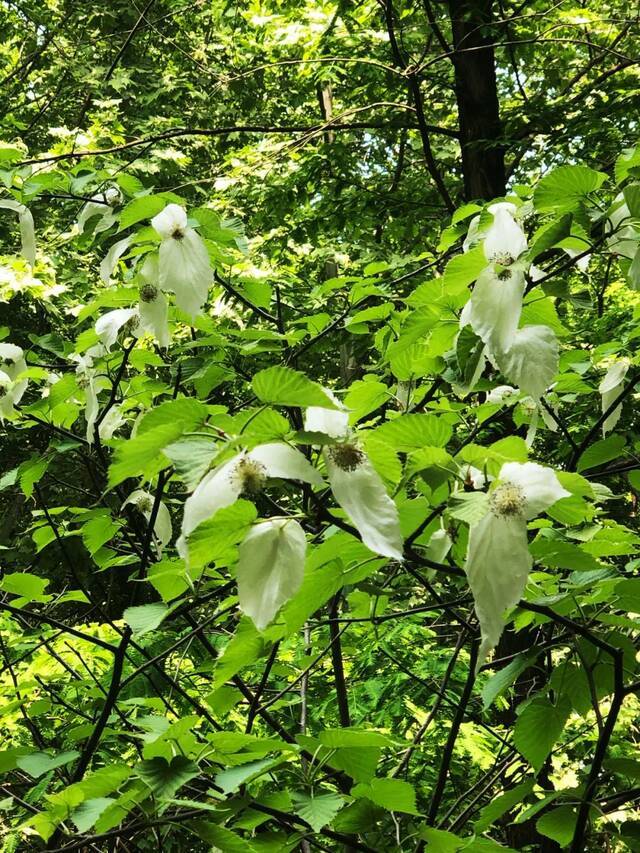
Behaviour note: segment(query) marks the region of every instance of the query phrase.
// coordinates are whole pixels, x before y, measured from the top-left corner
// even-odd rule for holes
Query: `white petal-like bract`
[[[113,244],[110,248],[107,254],[100,265],[100,275],[102,280],[105,284],[109,284],[111,278],[119,259],[125,252],[129,246],[132,236],[128,236]]]
[[[151,225],[163,239],[172,238],[177,232],[184,232],[187,228],[187,214],[184,208],[179,205],[174,203],[170,203],[159,213],[151,219]]]
[[[120,330],[128,323],[136,318],[139,315],[135,309],[128,309],[120,308],[108,312],[100,317],[95,324],[95,330],[101,342],[108,351],[116,341]],[[132,330],[132,334],[136,334],[136,330]]]
[[[365,545],[375,553],[398,560],[403,560],[403,543],[400,527],[398,511],[395,503],[387,493],[382,480],[365,454],[360,452],[360,457],[355,465],[345,468],[334,461],[334,447],[323,450],[332,491],[337,501],[347,514],[357,529]]]
[[[295,595],[303,582],[306,550],[306,537],[300,524],[293,518],[273,518],[254,525],[239,546],[239,558],[236,570],[240,608],[254,623],[258,630],[264,630],[273,620],[281,607]]]
[[[315,485],[323,485],[323,478],[319,472],[307,459],[301,452],[288,445],[281,442],[276,442],[260,445],[248,452],[247,457],[264,466],[266,476],[275,478],[299,480]]]
[[[624,389],[624,381],[630,365],[629,360],[623,358],[613,364],[608,370],[599,387],[602,399],[601,404],[603,415],[620,395]],[[622,411],[622,404],[618,404],[607,417],[602,425],[602,432],[604,436],[615,427],[620,418]]]
[[[499,350],[495,352],[495,360],[502,373],[523,392],[531,396],[535,401],[539,400],[553,380],[558,370],[559,356],[558,341],[552,329],[543,325],[533,325],[517,329],[513,337],[511,345],[507,350]]]
[[[508,517],[489,513],[470,529],[468,550],[465,569],[474,600],[475,608],[481,630],[481,643],[477,665],[478,669],[489,653],[498,643],[504,629],[503,615],[505,610],[515,605],[522,595],[533,562],[528,548],[526,526],[523,518],[518,516]]]
[[[512,344],[520,320],[525,283],[524,273],[520,268],[506,269],[499,275],[493,267],[489,266],[479,275],[468,303],[461,317],[461,325],[470,324],[473,330],[491,350],[507,351]]]
[[[170,341],[168,321],[168,310],[167,299],[161,290],[149,284],[143,286],[140,290],[140,298],[138,306],[138,310],[142,327],[156,338],[159,346],[164,349],[168,348]]]
[[[159,251],[159,283],[162,290],[175,292],[177,307],[193,317],[198,314],[206,300],[212,280],[212,271],[208,252],[202,239],[193,229],[187,228],[180,238],[170,237],[163,239]]]
[[[504,463],[500,471],[498,479],[501,484],[508,484],[516,487],[521,491],[524,502],[521,514],[527,519],[531,519],[543,512],[560,499],[570,496],[569,492],[562,487],[554,470],[533,462],[520,463],[514,462]]]
[[[514,215],[517,210],[516,206],[508,202],[501,202],[490,205],[488,209],[493,216],[493,221],[485,236],[484,245],[485,256],[489,262],[507,266],[515,261],[527,248],[527,239],[522,229],[514,219]]]
[[[313,406],[309,407],[305,410],[304,425],[305,430],[309,432],[319,432],[333,438],[339,439],[347,437],[350,431],[349,424],[349,412],[329,389],[323,388],[325,393],[339,408],[334,410]]]
[[[27,207],[14,199],[0,199],[0,209],[8,209],[13,211],[18,214],[21,237],[22,251],[23,256],[32,266],[35,264],[36,254],[35,232],[33,216]]]
[[[159,556],[163,549],[170,541],[172,537],[172,525],[171,516],[168,508],[164,502],[160,501],[158,507],[153,531],[157,542]],[[123,502],[123,507],[130,503],[138,509],[149,523],[153,510],[155,499],[152,493],[142,490],[136,490]]]

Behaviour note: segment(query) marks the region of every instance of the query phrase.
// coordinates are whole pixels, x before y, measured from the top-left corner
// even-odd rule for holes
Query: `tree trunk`
[[[488,199],[504,195],[506,180],[495,66],[493,40],[490,30],[493,0],[449,0],[449,10],[453,39],[456,101],[458,108],[465,199]]]

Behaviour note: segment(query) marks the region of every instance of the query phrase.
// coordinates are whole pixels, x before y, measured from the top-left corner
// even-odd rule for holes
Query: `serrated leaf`
[[[162,602],[158,602],[143,605],[130,607],[125,610],[123,616],[124,621],[130,626],[133,631],[134,636],[139,637],[157,628],[162,622],[169,612],[167,605]]]
[[[514,744],[518,750],[527,760],[536,771],[540,770],[551,750],[559,738],[571,710],[571,706],[568,700],[563,697],[555,706],[544,696],[537,696],[527,704],[520,714],[516,722],[514,730]]]
[[[570,843],[574,835],[577,817],[577,813],[575,809],[568,805],[564,805],[545,813],[536,821],[536,827],[539,833],[557,842],[560,846],[564,847]]]
[[[581,199],[599,188],[608,179],[606,174],[581,165],[565,165],[557,168],[541,179],[534,192],[534,203],[537,209],[541,211],[555,210],[560,211],[573,209]]]
[[[258,372],[253,378],[252,385],[254,393],[263,402],[277,405],[288,406],[306,407],[313,406],[333,409],[337,408],[336,404],[330,399],[319,384],[309,379],[302,372],[281,366],[275,366]]]
[[[175,755],[169,763],[166,758],[159,756],[142,762],[135,767],[136,773],[145,783],[157,798],[164,799],[171,798],[186,783],[199,775],[200,771],[198,765],[183,755]]]
[[[276,766],[280,765],[284,760],[280,757],[275,758],[268,758],[246,763],[236,767],[232,767],[222,771],[216,775],[215,780],[216,785],[222,789],[225,794],[232,793],[236,791],[243,785],[257,778]]]
[[[292,794],[293,811],[309,824],[315,832],[319,832],[323,827],[331,823],[333,819],[341,809],[345,802],[343,798],[336,794],[329,793],[316,795],[298,794]]]
[[[420,814],[416,806],[416,796],[414,787],[410,784],[399,779],[387,778],[375,778],[368,784],[359,783],[351,791],[352,796],[359,797],[365,797],[380,806],[390,811],[398,811],[416,815]]]
[[[435,415],[419,414],[407,414],[387,422],[376,428],[373,432],[374,436],[389,443],[397,450],[403,452],[409,452],[425,446],[444,447],[448,442],[452,434],[451,426],[443,419]]]
[[[581,472],[598,467],[603,464],[619,457],[622,453],[626,443],[625,437],[619,434],[615,434],[596,442],[586,449],[581,455],[577,464],[577,472]]]
[[[166,199],[162,196],[158,195],[151,195],[136,198],[127,204],[122,210],[119,217],[120,223],[120,230],[124,230],[129,227],[145,219],[150,219],[163,210],[167,203]]]
[[[38,778],[52,770],[65,765],[73,761],[80,755],[76,750],[63,752],[53,756],[43,752],[38,752],[23,756],[19,756],[16,760],[16,765],[34,778]]]

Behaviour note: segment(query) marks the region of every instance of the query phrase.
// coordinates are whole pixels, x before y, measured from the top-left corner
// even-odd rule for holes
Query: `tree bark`
[[[458,109],[465,199],[490,199],[505,194],[506,184],[504,157],[495,65],[494,47],[491,29],[493,0],[449,0],[449,13],[452,30],[456,98]]]

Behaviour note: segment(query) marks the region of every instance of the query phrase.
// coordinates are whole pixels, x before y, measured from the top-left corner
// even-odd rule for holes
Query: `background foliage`
[[[2,850],[278,851],[295,850],[639,850],[636,667],[640,597],[636,503],[640,485],[635,395],[639,270],[606,242],[607,212],[623,187],[632,222],[640,218],[638,116],[638,17],[627,2],[307,2],[32,2],[1,4],[2,104],[0,162],[1,197],[25,204],[34,216],[38,251],[34,268],[21,256],[16,214],[1,210],[0,335],[26,352],[29,387],[2,429],[0,656]],[[398,505],[405,544],[404,563],[369,552],[329,493],[278,480],[253,501],[242,499],[197,529],[188,569],[174,548],[184,501],[220,451],[287,439],[321,465],[295,399],[285,398],[281,381],[256,386],[257,373],[276,366],[294,370],[340,394],[372,462]],[[559,371],[543,405],[557,413],[558,431],[541,420],[531,447],[525,442],[537,412],[524,395],[494,404],[486,395],[506,381],[491,365],[466,396],[478,340],[460,333],[458,318],[479,269],[461,247],[471,218],[490,200],[507,196],[519,202],[540,282],[529,281],[522,322],[549,325],[562,342]],[[473,676],[478,627],[463,570],[468,533],[486,498],[467,478],[469,464],[495,477],[503,463],[531,458],[556,468],[571,495],[528,526],[535,568],[492,661]],[[206,240],[215,274],[205,311],[193,321],[172,305],[170,350],[125,335],[100,362],[99,419],[116,409],[122,420],[112,436],[85,436],[86,389],[71,357],[96,345],[95,321],[105,311],[138,303],[139,257],[157,242],[148,222],[169,202],[184,204]],[[291,513],[300,518],[309,541],[303,587],[262,634],[237,608],[237,547],[255,519]],[[603,439],[599,384],[612,359],[630,359],[621,420]],[[174,539],[160,556],[146,517],[124,501],[136,488],[148,488],[173,514]],[[109,186],[120,189],[116,204],[76,227],[85,204]],[[107,284],[99,265],[115,242],[134,237]],[[431,535],[445,529],[453,546],[443,557]]]

